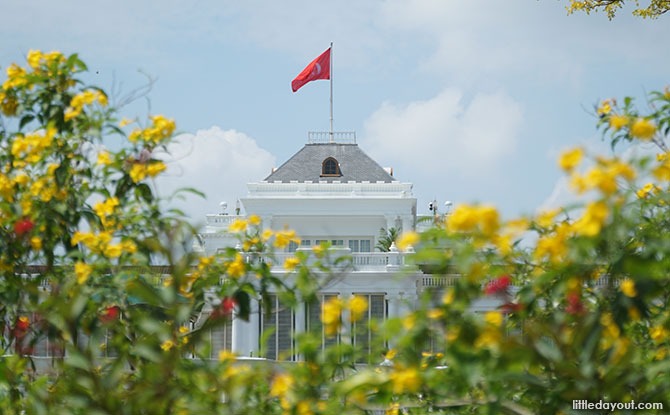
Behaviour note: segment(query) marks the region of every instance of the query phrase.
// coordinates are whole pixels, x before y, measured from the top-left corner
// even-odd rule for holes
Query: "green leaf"
[[[154,198],[153,193],[150,187],[145,183],[141,183],[136,186],[136,194],[138,195],[148,203],[152,202]]]
[[[249,321],[251,310],[251,299],[249,294],[245,291],[241,290],[237,290],[233,296],[238,306],[238,317],[245,321]]]
[[[19,130],[23,129],[24,125],[25,126],[35,119],[35,116],[31,114],[26,114],[28,115],[23,116],[20,121],[19,124]]]

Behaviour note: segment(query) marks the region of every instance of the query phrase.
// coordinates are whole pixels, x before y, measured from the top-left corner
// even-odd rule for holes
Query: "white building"
[[[238,218],[242,207],[247,215],[254,214],[260,216],[263,227],[275,230],[294,229],[302,242],[300,246],[291,245],[283,255],[291,255],[296,249],[308,249],[327,240],[337,252],[351,255],[353,268],[323,287],[321,301],[335,295],[345,299],[355,295],[365,296],[369,304],[368,318],[383,319],[402,315],[405,310],[415,304],[418,295],[424,287],[449,284],[449,278],[442,277],[438,279],[424,275],[415,267],[405,264],[406,253],[398,252],[393,245],[390,252],[380,252],[375,249],[382,229],[415,230],[417,223],[417,201],[412,192],[412,184],[395,179],[392,169],[384,169],[357,146],[354,133],[311,134],[308,143],[287,161],[262,181],[249,183],[247,196],[242,199],[235,215],[223,213],[207,215],[207,222],[196,248],[209,255],[222,248],[234,246],[237,240],[227,230],[228,225]],[[215,348],[230,348],[241,356],[259,356],[260,342],[265,330],[273,328],[263,358],[296,360],[291,333],[320,327],[321,304],[308,304],[293,310],[276,305],[276,311],[269,316],[255,309],[249,322],[234,318],[232,326],[212,335]],[[369,332],[352,336],[351,341],[365,347],[373,334]],[[272,273],[285,274],[282,257],[277,260]]]

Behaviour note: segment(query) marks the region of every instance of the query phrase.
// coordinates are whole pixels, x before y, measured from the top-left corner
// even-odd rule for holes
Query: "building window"
[[[277,295],[268,295],[268,304],[263,304],[263,316],[261,322],[261,334],[260,338],[266,340],[265,355],[266,359],[279,360],[294,360],[293,334],[295,330],[295,320],[292,308],[281,304]],[[266,311],[269,307],[269,312]]]
[[[387,314],[386,295],[383,293],[354,293],[353,295],[362,297],[366,299],[368,303],[368,309],[361,319],[352,324],[353,339],[354,346],[360,349],[365,357],[360,360],[359,363],[368,363],[377,361],[380,358],[371,354],[374,347],[374,342],[379,342],[384,340],[379,338],[378,325],[374,321],[380,322],[385,320]]]
[[[335,158],[329,157],[323,161],[322,166],[322,172],[321,176],[341,176],[340,167],[339,169],[339,164]]]
[[[297,249],[299,245],[295,242],[294,241],[290,241],[288,246],[287,251],[291,253],[296,252]]]
[[[323,245],[328,244],[332,247],[344,247],[344,240],[315,240],[315,244],[318,245]]]
[[[228,351],[232,350],[232,321],[227,321],[222,324],[216,326],[209,330],[210,346],[211,344],[209,357],[212,359],[217,359],[220,352],[225,350]]]
[[[351,250],[351,252],[371,252],[371,241],[368,239],[356,240],[352,240],[347,241],[349,242],[349,247]]]

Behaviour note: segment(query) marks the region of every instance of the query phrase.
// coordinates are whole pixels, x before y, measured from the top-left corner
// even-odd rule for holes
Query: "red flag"
[[[291,84],[293,92],[295,92],[308,82],[321,79],[330,79],[330,57],[331,48],[328,49],[306,66],[300,74],[293,80]]]

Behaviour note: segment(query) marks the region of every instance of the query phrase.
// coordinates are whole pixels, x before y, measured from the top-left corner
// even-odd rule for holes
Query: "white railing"
[[[257,182],[248,184],[249,196],[253,198],[280,196],[298,194],[302,197],[314,196],[321,197],[332,195],[340,197],[344,194],[367,197],[389,197],[412,198],[412,186],[410,183],[392,182],[378,182],[374,183],[370,182],[330,182],[316,183],[307,181],[305,182],[293,182],[289,183],[279,182]]]
[[[227,227],[233,222],[238,219],[243,219],[247,216],[239,215],[217,214],[206,214],[206,224],[210,226],[221,227]]]
[[[348,248],[331,248],[329,252],[330,258],[333,259],[345,256],[351,259],[350,263],[346,261],[342,264],[348,266],[350,265],[354,271],[395,271],[400,267],[404,267],[406,264],[405,260],[406,254],[397,252],[371,252],[361,253],[359,252],[351,253]],[[274,271],[280,271],[284,270],[283,264],[286,259],[295,256],[295,253],[282,252],[284,253],[275,253],[272,266]],[[310,254],[308,264],[315,261],[314,256]],[[311,249],[300,248],[301,251],[307,252],[311,251]]]
[[[442,287],[446,287],[455,286],[456,282],[461,276],[454,274],[453,275],[437,276],[424,276],[417,280],[417,289],[421,290],[427,288]]]
[[[355,131],[349,131],[347,132],[308,132],[308,144],[324,144],[328,143],[345,144],[356,144],[356,135]]]

